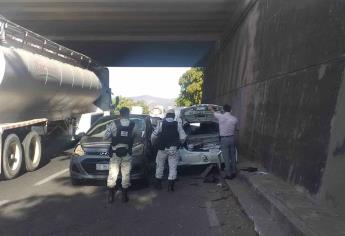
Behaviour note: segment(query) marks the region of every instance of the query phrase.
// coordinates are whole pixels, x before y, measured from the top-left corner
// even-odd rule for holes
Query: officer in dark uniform
[[[109,203],[112,203],[114,199],[115,188],[119,172],[121,170],[122,180],[122,202],[128,202],[128,189],[130,185],[130,176],[132,156],[131,157],[134,137],[133,132],[134,127],[135,123],[129,120],[129,116],[130,110],[126,107],[120,108],[120,118],[110,123],[107,127],[104,137],[106,139],[111,139],[111,146],[110,153],[111,157],[109,167],[109,173],[107,181],[107,185],[109,190],[109,194],[108,199]]]
[[[157,143],[158,148],[158,152],[156,158],[156,183],[155,183],[157,190],[162,188],[161,184],[166,160],[168,160],[169,169],[168,184],[168,191],[174,191],[174,183],[177,176],[178,152],[178,148],[185,137],[185,134],[181,125],[181,124],[175,121],[175,113],[173,109],[168,110],[166,116],[153,133],[152,138],[153,143]]]

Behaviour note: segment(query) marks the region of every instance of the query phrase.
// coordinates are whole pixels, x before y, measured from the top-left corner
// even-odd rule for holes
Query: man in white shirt
[[[219,112],[215,112],[212,106],[209,106],[209,110],[213,111],[214,115],[219,123],[220,144],[225,164],[225,174],[226,174],[225,178],[229,179],[233,179],[236,175],[236,166],[235,153],[235,149],[234,142],[235,144],[234,136],[236,131],[238,120],[236,117],[231,114],[231,106],[227,104],[223,106],[224,113],[223,114]]]

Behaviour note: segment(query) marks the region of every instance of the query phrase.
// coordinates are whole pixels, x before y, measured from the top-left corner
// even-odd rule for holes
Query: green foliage
[[[134,101],[133,99],[120,96],[119,100],[119,104],[118,105],[115,109],[115,111],[119,111],[122,107],[128,107],[130,109],[134,106],[139,106],[143,107],[143,114],[149,114],[149,107],[146,103],[145,101]],[[113,99],[113,104],[115,104],[115,99]]]
[[[204,74],[202,68],[196,67],[198,68],[192,68],[183,74],[181,78],[179,80],[180,90],[180,94],[176,101],[178,107],[179,106],[187,106],[196,105],[201,103],[202,95],[202,90]]]

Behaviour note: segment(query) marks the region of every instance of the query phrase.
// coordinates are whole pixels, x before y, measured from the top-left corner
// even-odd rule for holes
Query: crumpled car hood
[[[218,149],[220,148],[219,141],[219,135],[217,134],[202,134],[200,135],[191,135],[187,136],[186,143],[187,149],[191,151],[207,151],[211,149]]]

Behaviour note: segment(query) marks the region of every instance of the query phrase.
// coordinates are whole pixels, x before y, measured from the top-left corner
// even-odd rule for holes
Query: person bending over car
[[[155,186],[158,190],[162,188],[162,179],[166,160],[168,159],[169,170],[168,183],[168,191],[174,191],[174,183],[177,176],[178,153],[177,152],[180,145],[180,140],[184,140],[186,135],[185,134],[182,127],[178,122],[174,120],[175,116],[175,113],[173,109],[167,111],[166,117],[162,120],[156,128],[152,134],[152,143],[157,143],[158,151],[156,158],[156,173],[155,175],[156,179]]]
[[[132,154],[132,149],[134,137],[133,132],[134,127],[135,123],[129,120],[129,116],[130,110],[126,107],[120,108],[120,119],[115,120],[108,125],[105,132],[104,139],[108,140],[111,139],[110,156],[109,172],[107,182],[107,186],[109,191],[108,198],[108,202],[111,203],[114,201],[115,188],[119,172],[121,170],[122,184],[122,202],[129,202],[128,193],[128,189],[130,185],[130,177]]]

